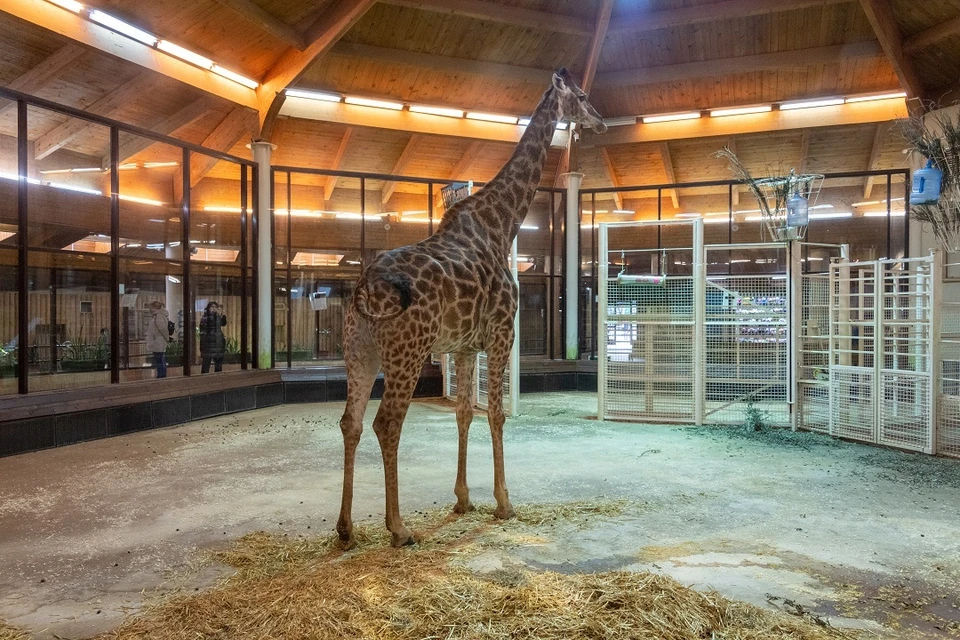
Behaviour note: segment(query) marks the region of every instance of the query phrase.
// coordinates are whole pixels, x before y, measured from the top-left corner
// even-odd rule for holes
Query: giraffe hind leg
[[[512,343],[512,325],[506,348],[488,348],[488,406],[487,410],[493,449],[494,475],[494,495],[497,505],[493,515],[500,519],[506,519],[514,517],[515,513],[509,498],[509,493],[506,485],[503,450],[503,429],[505,421],[505,415],[503,407],[503,379],[510,352],[509,347]]]

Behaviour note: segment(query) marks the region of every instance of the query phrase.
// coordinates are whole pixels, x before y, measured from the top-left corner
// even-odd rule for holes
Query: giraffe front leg
[[[469,429],[474,415],[475,393],[475,379],[477,355],[474,351],[455,354],[455,361],[457,380],[457,399],[456,414],[458,429],[458,468],[454,492],[457,498],[457,502],[453,509],[455,513],[462,514],[472,511],[474,507],[470,500],[466,476],[468,437]]]
[[[505,475],[503,451],[503,429],[505,421],[505,416],[503,408],[503,377],[509,354],[509,347],[505,353],[488,353],[488,417],[493,449],[494,475],[494,494],[497,504],[494,514],[498,519],[507,519],[515,516],[515,512],[510,501],[505,479]],[[508,344],[513,344],[511,339]]]
[[[404,524],[400,514],[398,491],[399,484],[398,473],[398,446],[403,424],[414,390],[419,372],[419,362],[423,360],[418,358],[417,363],[399,367],[393,372],[387,372],[385,378],[385,392],[373,426],[379,441],[384,465],[386,510],[385,520],[387,529],[391,532],[392,546],[397,547],[415,544],[414,535]]]

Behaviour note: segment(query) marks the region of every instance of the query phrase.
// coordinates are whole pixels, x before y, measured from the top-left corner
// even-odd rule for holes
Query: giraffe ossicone
[[[337,530],[343,548],[353,547],[352,508],[355,454],[362,430],[362,420],[376,375],[383,369],[385,385],[381,403],[373,424],[383,458],[386,492],[386,522],[394,547],[414,543],[414,537],[401,520],[398,497],[397,451],[401,430],[423,363],[430,353],[453,353],[458,383],[456,415],[459,433],[458,471],[454,489],[457,500],[454,510],[460,514],[472,509],[466,479],[467,434],[473,417],[476,356],[479,351],[487,352],[489,400],[488,417],[493,442],[495,515],[503,519],[514,515],[505,481],[502,437],[504,421],[502,381],[514,338],[514,321],[519,295],[507,261],[508,251],[534,198],[556,125],[561,120],[581,123],[602,133],[607,127],[565,68],[555,72],[512,156],[493,179],[475,193],[453,205],[443,217],[435,233],[424,241],[380,254],[362,273],[345,317],[344,355],[347,372],[347,404],[340,423],[344,441],[344,477],[341,509]]]

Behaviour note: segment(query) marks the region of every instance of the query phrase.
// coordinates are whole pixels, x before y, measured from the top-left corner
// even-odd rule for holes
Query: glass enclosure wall
[[[2,90],[3,97],[16,101],[0,130],[0,395],[88,387],[159,377],[161,354],[168,378],[201,373],[202,356],[201,321],[208,302],[216,301],[224,312],[213,343],[219,370],[244,367],[239,344],[249,345],[250,284],[242,279],[248,253],[251,161],[224,155],[210,155],[200,148],[94,116]]]

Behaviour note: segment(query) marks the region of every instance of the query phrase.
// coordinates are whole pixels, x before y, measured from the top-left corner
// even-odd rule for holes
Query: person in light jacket
[[[150,302],[151,317],[146,332],[146,348],[153,353],[154,361],[157,371],[157,378],[166,378],[167,372],[166,351],[170,336],[168,328],[169,316],[168,312],[159,301]]]
[[[199,329],[199,337],[201,360],[201,375],[209,372],[211,361],[214,361],[214,372],[221,372],[225,353],[225,337],[221,328],[227,324],[227,319],[218,303],[212,301],[209,302],[201,319]]]

